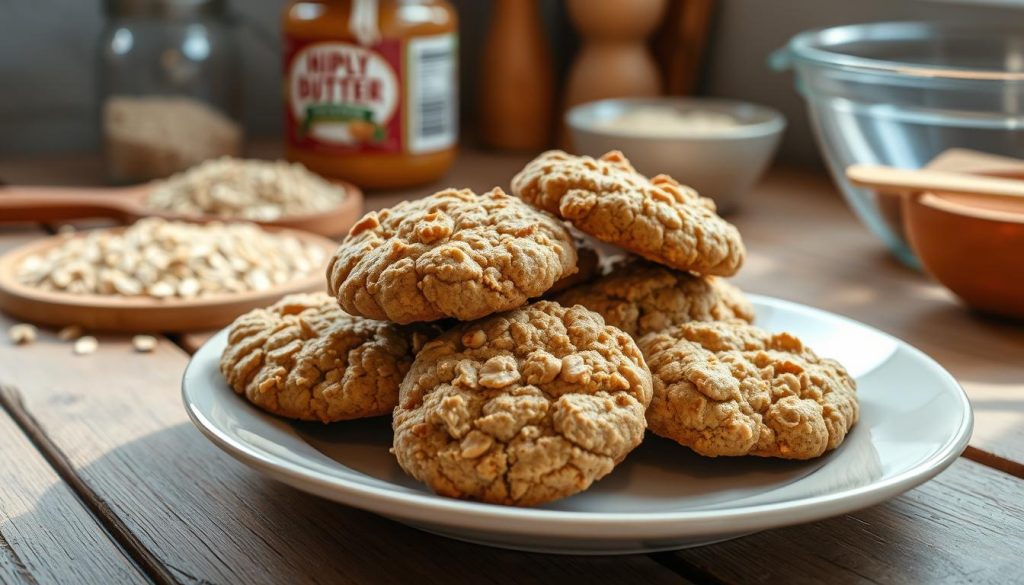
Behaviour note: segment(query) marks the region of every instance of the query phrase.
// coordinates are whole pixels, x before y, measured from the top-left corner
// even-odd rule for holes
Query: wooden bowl
[[[209,295],[190,299],[158,299],[146,296],[131,297],[75,294],[42,290],[22,284],[16,277],[17,268],[26,256],[43,253],[65,241],[61,235],[35,241],[12,250],[0,257],[0,310],[20,319],[33,323],[58,327],[76,324],[91,331],[152,332],[177,332],[210,329],[225,326],[247,311],[270,304],[287,294],[323,290],[326,286],[324,271],[315,271],[307,277],[261,291]],[[298,238],[308,244],[322,247],[326,254],[324,265],[337,248],[335,241],[310,233],[280,228],[263,228],[268,231]],[[85,237],[87,231],[71,237]]]
[[[966,196],[938,193],[921,193],[904,198],[902,214],[909,242],[927,272],[970,306],[985,312],[1024,319],[1024,201],[980,200]]]

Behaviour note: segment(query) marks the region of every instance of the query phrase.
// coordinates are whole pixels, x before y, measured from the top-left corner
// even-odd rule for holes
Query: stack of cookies
[[[394,434],[393,453],[402,469],[441,495],[509,505],[536,505],[581,492],[613,470],[643,439],[646,428],[704,455],[754,455],[801,459],[819,456],[841,442],[858,415],[854,381],[837,362],[819,358],[791,334],[770,334],[751,325],[753,309],[740,290],[720,278],[734,275],[743,263],[744,249],[738,230],[718,216],[712,202],[666,176],[645,178],[617,151],[596,159],[552,151],[540,155],[512,179],[512,196],[497,188],[484,194],[452,189],[364,216],[345,238],[328,267],[328,294],[298,295],[241,317],[232,325],[220,368],[232,388],[263,409],[287,417],[328,422],[392,413]],[[580,238],[593,238],[633,254],[598,271],[596,255]]]
[[[650,179],[638,174],[620,152],[611,152],[598,159],[578,157],[555,151],[542,154],[512,180],[512,191],[531,204],[554,213],[597,240],[618,246],[642,258],[625,259],[595,282],[577,286],[555,297],[561,305],[584,305],[635,338],[653,375],[654,395],[646,416],[651,432],[674,440],[704,456],[753,455],[798,459],[815,458],[839,445],[859,416],[854,381],[838,362],[818,357],[791,334],[771,334],[751,325],[755,312],[740,290],[718,277],[734,275],[741,267],[745,252],[738,230],[718,216],[713,202],[664,174]]]

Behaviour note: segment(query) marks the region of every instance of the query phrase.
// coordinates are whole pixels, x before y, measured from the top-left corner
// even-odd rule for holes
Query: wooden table
[[[518,583],[539,581],[661,583],[861,583],[1024,583],[1024,328],[971,314],[940,287],[894,261],[852,216],[826,177],[815,172],[783,169],[772,172],[755,191],[743,213],[732,218],[742,230],[751,255],[737,282],[748,290],[815,305],[868,323],[915,344],[947,367],[967,389],[976,410],[976,427],[970,448],[951,468],[927,484],[883,505],[821,522],[765,532],[716,545],[676,552],[620,557],[573,557],[509,552],[449,540],[305,494],[265,478],[216,449],[188,422],[179,394],[180,375],[201,334],[161,339],[155,354],[133,354],[127,336],[101,336],[98,353],[79,357],[47,330],[34,345],[11,347],[5,336],[0,347],[0,583],[340,583],[357,582]],[[0,178],[11,183],[84,182],[98,179],[96,159],[81,157],[48,161],[0,163]],[[506,183],[523,158],[466,152],[446,182],[478,189]],[[46,235],[42,225],[0,228],[0,250]],[[368,204],[376,208],[430,189],[370,196]],[[13,321],[0,315],[4,330]]]

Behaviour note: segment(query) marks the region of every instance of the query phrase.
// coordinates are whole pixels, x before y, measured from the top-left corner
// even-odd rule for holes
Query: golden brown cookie
[[[353,227],[330,262],[327,273],[329,290],[348,313],[401,323],[438,320],[449,317],[467,321],[522,306],[530,298],[543,294],[558,280],[575,272],[576,256],[573,241],[566,227],[552,216],[536,210],[497,188],[480,196],[468,190],[446,190],[419,200],[403,202],[392,208],[367,214]]]
[[[729,276],[735,274],[743,262],[745,251],[737,229],[717,215],[713,201],[680,184],[665,174],[649,179],[637,173],[620,151],[612,151],[597,159],[585,156],[573,156],[561,151],[547,151],[532,161],[512,180],[511,188],[514,194],[539,208],[555,214],[597,239],[620,246],[653,261],[678,269],[709,275]]]
[[[254,310],[238,318],[231,326],[227,345],[221,357],[220,369],[231,388],[262,409],[289,418],[328,422],[388,414],[397,403],[399,384],[411,365],[415,350],[436,333],[431,326],[404,327],[345,314],[331,296],[319,294],[292,295],[267,308]]]
[[[546,292],[546,295],[553,295],[588,282],[595,278],[598,274],[599,270],[600,258],[596,250],[578,241],[576,242],[577,262],[576,272],[562,278],[554,283],[550,289]]]
[[[753,307],[740,290],[726,281],[712,276],[702,277],[669,269],[637,258],[615,264],[610,273],[591,282],[569,289],[552,299],[566,306],[579,304],[602,315],[606,323],[616,327],[635,337],[663,330],[675,325],[691,321],[712,321],[738,318],[753,322],[754,314]]]
[[[641,442],[645,430],[644,411],[651,398],[651,376],[636,345],[628,335],[613,327],[606,326],[600,316],[581,307],[568,308],[543,300],[520,309],[461,325],[424,346],[401,386],[400,403],[394,414],[394,450],[402,469],[441,495],[509,505],[532,506],[581,492],[606,474]]]
[[[724,322],[693,322],[642,337],[638,342],[654,377],[654,397],[646,415],[651,432],[674,440],[705,456],[729,456],[752,455],[793,459],[814,458],[838,446],[860,416],[855,381],[837,361],[820,358],[793,335],[786,333],[770,334],[741,320]]]

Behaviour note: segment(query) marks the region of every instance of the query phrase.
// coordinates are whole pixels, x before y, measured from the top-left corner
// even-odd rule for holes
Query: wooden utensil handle
[[[12,186],[0,188],[0,223],[28,221],[44,222],[58,220],[94,218],[100,217],[127,220],[135,217],[131,210],[131,201],[127,195],[112,193],[110,189],[89,189],[85,188]]]
[[[846,176],[854,185],[873,188],[880,191],[905,194],[929,191],[992,198],[1024,198],[1024,181],[1019,180],[930,170],[926,169],[916,170],[867,165],[852,165],[846,169]]]

